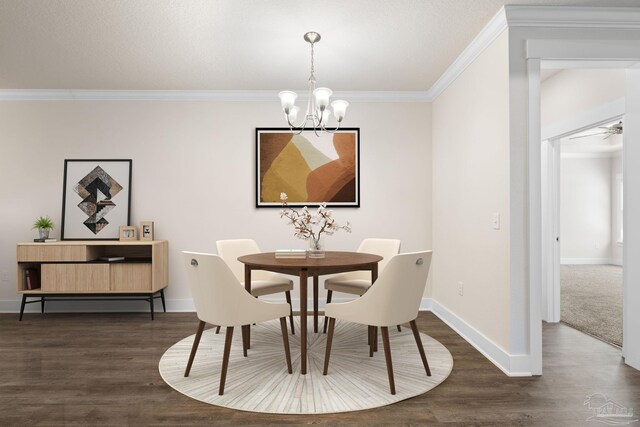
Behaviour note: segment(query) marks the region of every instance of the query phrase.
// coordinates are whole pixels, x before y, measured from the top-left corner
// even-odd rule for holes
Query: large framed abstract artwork
[[[334,133],[325,132],[317,134],[313,131],[304,131],[299,134],[292,133],[289,128],[256,128],[256,207],[281,207],[280,194],[285,192],[288,196],[288,204],[293,207],[308,206],[316,206],[324,202],[331,207],[360,207],[359,188],[359,128],[346,128],[338,130]]]
[[[61,228],[61,240],[119,240],[119,227],[129,225],[130,217],[131,185],[132,159],[106,160],[80,159],[82,160],[65,160],[64,171],[62,221]]]

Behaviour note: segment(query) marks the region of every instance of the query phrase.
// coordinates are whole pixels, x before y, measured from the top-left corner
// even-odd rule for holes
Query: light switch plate
[[[500,214],[498,213],[494,213],[492,219],[492,226],[494,230],[499,230],[500,228]]]

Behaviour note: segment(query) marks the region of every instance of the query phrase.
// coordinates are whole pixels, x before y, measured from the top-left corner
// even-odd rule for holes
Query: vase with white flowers
[[[334,211],[326,209],[326,202],[320,205],[315,213],[311,213],[306,206],[302,208],[299,213],[296,209],[289,208],[287,203],[288,197],[286,193],[281,193],[280,196],[283,208],[280,212],[281,217],[287,218],[289,222],[294,228],[294,235],[299,238],[309,241],[308,258],[325,258],[323,234],[329,236],[341,229],[351,233],[351,227],[349,222],[344,225],[339,225],[332,217]]]

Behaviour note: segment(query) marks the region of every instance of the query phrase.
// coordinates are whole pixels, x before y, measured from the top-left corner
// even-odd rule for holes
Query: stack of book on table
[[[57,239],[53,238],[38,238],[34,239],[35,244],[36,243],[48,243],[57,242]]]
[[[306,250],[300,249],[280,249],[275,251],[275,258],[282,259],[306,259]]]

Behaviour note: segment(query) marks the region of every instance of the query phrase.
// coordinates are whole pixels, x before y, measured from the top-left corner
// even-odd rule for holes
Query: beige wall
[[[64,159],[93,158],[132,158],[133,163],[131,218],[135,226],[142,220],[155,220],[157,238],[170,240],[170,281],[167,298],[176,302],[174,307],[187,307],[190,296],[178,255],[180,250],[215,251],[215,240],[242,237],[255,238],[264,250],[305,246],[279,216],[277,209],[255,209],[255,128],[284,125],[278,102],[269,103],[251,102],[126,102],[114,101],[6,102],[0,103],[0,244],[0,279],[8,278],[0,283],[0,310],[17,310],[15,287],[15,242],[33,240],[32,222],[39,215],[50,215],[59,227],[61,212],[63,167]],[[424,103],[352,103],[346,125],[361,128],[361,208],[336,209],[335,217],[342,222],[349,220],[353,226],[353,234],[339,232],[327,240],[328,250],[354,250],[362,239],[368,237],[390,237],[402,239],[402,251],[431,249],[431,105]],[[52,235],[59,237],[59,228]]]
[[[542,127],[570,118],[579,113],[614,101],[625,96],[625,69],[567,69],[545,80],[541,85],[541,115]]]
[[[433,103],[433,235],[434,247],[433,270],[433,298],[506,351],[510,351],[509,302],[509,125],[509,87],[508,38],[505,30]],[[492,218],[495,212],[501,215],[501,230],[492,229]],[[461,280],[464,285],[464,296],[458,295],[458,284]]]

